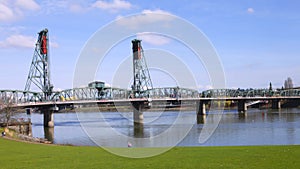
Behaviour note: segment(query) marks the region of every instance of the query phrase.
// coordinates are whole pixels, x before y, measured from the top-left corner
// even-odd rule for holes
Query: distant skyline
[[[118,18],[139,13],[165,13],[178,16],[193,24],[205,34],[214,46],[222,62],[226,80],[227,88],[268,88],[271,81],[273,89],[284,87],[284,82],[288,77],[292,78],[295,87],[300,86],[300,56],[300,14],[299,10],[300,1],[294,0],[281,1],[277,0],[241,0],[216,1],[202,0],[198,1],[176,0],[172,1],[102,0],[0,0],[0,7],[0,89],[16,89],[23,90],[26,82],[38,32],[45,28],[49,28],[50,44],[51,72],[51,79],[55,89],[65,89],[72,88],[73,76],[78,56],[88,39],[98,30]],[[194,69],[199,66],[199,72],[196,76],[199,90],[205,90],[210,88],[211,84],[203,66],[195,65],[185,54],[189,54],[184,48],[180,48],[180,44],[162,36],[147,36],[141,32],[137,32],[133,38],[141,38],[144,50],[157,49],[169,51],[177,55],[181,59],[187,61],[187,65]],[[115,47],[108,55],[107,63],[119,63],[131,54],[131,39],[126,39]],[[95,78],[110,83],[111,79],[110,66],[105,66],[100,68]],[[156,87],[163,86],[170,86],[168,80],[163,82],[158,79],[165,76],[153,70],[153,80]]]

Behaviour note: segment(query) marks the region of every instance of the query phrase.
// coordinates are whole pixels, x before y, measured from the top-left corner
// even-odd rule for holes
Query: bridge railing
[[[199,92],[196,90],[186,88],[172,87],[166,87],[162,88],[157,88],[149,89],[147,92],[149,98],[178,98],[176,99],[183,98],[195,98],[199,97]]]
[[[278,89],[274,90],[264,89],[211,89],[209,90],[204,91],[201,93],[201,97],[207,98],[216,97],[267,97],[290,96],[300,96],[300,89]]]
[[[37,92],[33,92],[17,90],[0,90],[0,99],[8,102],[8,101],[14,104],[24,103],[31,102],[36,102],[41,101],[43,96],[42,93]]]
[[[130,95],[130,90],[117,88],[107,88],[102,91],[101,91],[99,99],[128,99]]]
[[[204,91],[200,93],[196,90],[184,88],[174,87],[166,87],[162,88],[156,88],[150,89],[144,92],[143,97],[150,98],[177,98],[175,99],[184,98],[194,98],[203,97],[205,98],[220,97],[283,97],[300,96],[300,89],[271,90],[265,89],[213,89]],[[84,87],[80,88],[76,88],[53,92],[51,99],[51,101],[61,101],[84,100],[90,100],[113,99],[127,99],[132,98],[133,95],[131,90],[126,89],[114,88],[103,88],[99,89],[90,87]],[[0,90],[0,99],[6,101],[16,104],[34,102],[44,102],[43,97],[43,93],[17,90]]]
[[[279,95],[282,96],[288,97],[289,96],[300,96],[300,89],[286,89],[288,90],[284,90],[280,91]]]
[[[109,99],[127,99],[129,96],[129,90],[117,88],[99,88],[87,87],[83,87],[81,88],[77,88],[71,89],[55,92],[52,98],[52,100],[59,101],[81,100],[90,100]]]
[[[201,93],[201,97],[207,98],[218,97],[242,97],[244,96],[244,92],[240,90],[230,89],[211,89],[209,90],[204,91]]]

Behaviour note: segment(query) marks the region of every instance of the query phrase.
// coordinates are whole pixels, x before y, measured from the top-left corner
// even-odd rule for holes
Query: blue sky
[[[153,12],[169,13],[180,17],[193,24],[205,34],[214,46],[218,53],[223,65],[226,81],[228,88],[267,88],[271,81],[275,88],[283,86],[284,80],[288,77],[292,78],[295,86],[300,86],[300,56],[300,14],[299,10],[300,1],[294,0],[281,1],[277,0],[232,0],[224,1],[218,0],[214,1],[204,0],[195,1],[177,0],[169,1],[105,0],[0,0],[0,89],[24,89],[37,36],[37,32],[45,28],[49,28],[51,67],[51,79],[56,89],[66,89],[72,87],[74,71],[78,57],[85,44],[94,33],[117,18],[138,13]],[[204,90],[210,88],[211,84],[203,66],[196,66],[185,56],[190,53],[183,48],[177,47],[181,45],[174,43],[166,44],[169,40],[159,37],[146,37],[141,37],[144,50],[152,48],[170,51],[182,57],[187,63],[193,69],[198,68],[196,77],[199,90]],[[130,38],[117,45],[108,55],[106,65],[120,62],[131,54]],[[110,83],[110,66],[102,66],[95,78]],[[153,71],[153,83],[157,86],[172,86],[169,81],[161,82],[163,75]],[[120,56],[114,58],[114,54]]]

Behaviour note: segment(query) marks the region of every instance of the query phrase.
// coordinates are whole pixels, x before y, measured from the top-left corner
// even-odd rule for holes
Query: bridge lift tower
[[[43,96],[42,101],[48,101],[51,99],[52,89],[53,91],[53,86],[50,81],[50,68],[49,47],[49,42],[48,31],[49,30],[45,29],[38,33],[38,37],[35,48],[34,53],[29,72],[27,80],[25,87],[25,91],[29,91],[32,83],[43,92]],[[54,127],[53,112],[58,108],[56,107],[45,107],[41,109],[41,111],[44,115],[44,127]]]
[[[141,44],[141,40],[135,39],[133,40],[132,40],[133,60],[133,75],[134,79],[132,87],[133,93],[135,98],[146,97],[147,97],[145,91],[146,91],[153,88],[152,82],[151,80],[149,71],[147,66],[145,56],[144,58],[143,50]]]
[[[134,79],[132,87],[133,94],[134,96],[132,97],[136,98],[149,97],[146,91],[153,88],[152,82],[150,76],[150,75],[146,62],[146,60],[143,54],[143,50],[141,44],[141,40],[134,39],[133,41],[132,39],[133,60],[133,75]],[[133,116],[134,124],[138,125],[142,125],[143,123],[143,117],[142,106],[145,102],[132,102],[132,106],[134,107],[133,112]],[[141,127],[136,127],[139,128]]]
[[[53,87],[53,86],[50,81],[50,67],[49,48],[49,44],[48,29],[44,29],[38,33],[38,37],[35,48],[34,53],[29,72],[27,80],[25,87],[25,91],[29,91],[32,83],[44,93],[43,100],[50,100],[50,97],[52,93]]]

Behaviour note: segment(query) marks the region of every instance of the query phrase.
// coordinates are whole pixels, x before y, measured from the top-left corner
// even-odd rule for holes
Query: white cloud
[[[35,11],[35,10],[39,10],[40,8],[40,6],[33,0],[16,0],[15,5],[23,9]]]
[[[14,19],[15,18],[13,10],[9,8],[9,7],[4,4],[1,4],[0,2],[0,21],[9,21]]]
[[[0,42],[0,48],[12,48],[10,47],[17,48],[30,48],[35,49],[36,37],[23,35],[19,34],[15,34],[8,37],[5,40],[1,41]],[[50,46],[55,48],[59,47],[58,43],[54,42],[50,42]]]
[[[134,29],[140,26],[142,26],[148,24],[154,24],[154,23],[158,24],[158,23],[162,25],[162,24],[167,23],[167,22],[172,20],[172,17],[169,16],[172,15],[168,12],[161,10],[143,10],[141,15],[139,15],[128,17],[117,16],[118,21],[117,22],[119,25],[126,26],[126,27]]]
[[[251,14],[255,12],[253,8],[248,8],[247,11],[250,15]]]
[[[91,8],[92,10],[91,3],[88,2],[83,0],[45,0],[41,3],[43,10],[43,12],[50,15],[55,13],[56,14],[60,14],[68,12],[77,13],[83,13],[89,11]]]
[[[3,0],[1,1],[0,2],[0,21],[11,22],[23,17],[26,12],[31,11],[35,11],[40,9],[40,6],[33,0]]]
[[[53,14],[66,12],[68,9],[69,4],[68,3],[66,0],[45,0],[41,3],[43,10],[43,11],[45,14],[49,14],[49,15]]]
[[[111,12],[116,12],[120,10],[125,9],[127,10],[132,8],[132,4],[130,2],[123,0],[113,0],[112,2],[102,1],[104,0],[100,0],[96,1],[93,5],[92,3],[92,7],[97,8],[104,10],[107,10]]]
[[[170,15],[170,13],[169,12],[158,9],[156,10],[143,10],[142,13],[145,14],[150,13],[161,14],[165,14]]]
[[[94,9],[98,9],[105,10],[111,12],[116,12],[123,9],[130,9],[134,6],[131,3],[124,0],[114,0],[112,1],[98,0],[94,2],[90,2],[82,0],[44,0],[39,4],[41,4],[41,8],[44,10],[42,12],[49,15],[54,13],[59,14],[68,12],[77,13],[83,13]],[[27,2],[24,0],[16,0],[19,1],[23,1]],[[19,5],[21,5],[25,7],[25,5],[21,4]]]
[[[50,40],[50,46],[54,48],[58,48],[59,46],[59,44],[55,42],[51,42]]]
[[[81,6],[82,5],[76,4],[72,4],[69,6],[69,10],[72,12],[78,13],[83,12],[86,10],[86,9]]]
[[[156,33],[147,32],[143,32],[141,33],[137,33],[137,38],[142,40],[144,42],[154,45],[164,45],[170,43],[170,39],[164,36],[155,34]]]
[[[35,38],[31,36],[17,35],[12,35],[8,37],[3,41],[0,41],[0,47],[5,48],[11,47],[15,47],[20,48],[18,47],[27,48],[34,48],[35,40]]]

